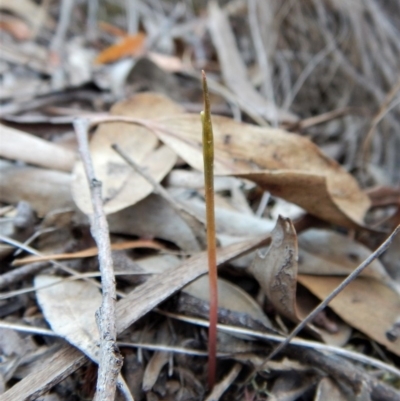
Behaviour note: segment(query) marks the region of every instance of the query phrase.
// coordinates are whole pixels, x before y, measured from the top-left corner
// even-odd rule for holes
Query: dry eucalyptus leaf
[[[259,283],[263,291],[277,311],[284,316],[294,322],[298,323],[312,310],[315,305],[304,295],[297,297],[298,246],[296,233],[292,223],[289,219],[279,217],[276,226],[272,232],[272,241],[267,253],[263,256],[257,253],[250,270]],[[342,345],[348,341],[351,331],[349,327],[339,321],[334,321],[335,329],[330,331],[315,327],[312,323],[308,325],[311,330],[329,344]]]
[[[279,313],[290,319],[297,320],[296,296],[297,276],[297,263],[298,251],[296,235],[293,225],[290,220],[279,217],[276,226],[271,233],[272,237],[272,242],[267,252],[264,257],[258,253],[250,269],[254,276],[256,278],[264,292],[273,304]]]
[[[108,216],[108,220],[110,232],[128,235],[134,235],[148,237],[153,237],[167,240],[176,244],[181,249],[185,251],[200,251],[196,238],[187,224],[179,214],[172,208],[170,204],[159,195],[151,194],[146,198],[134,205]]]
[[[229,118],[214,115],[213,123],[215,150],[215,173],[221,175],[233,175],[253,181],[269,191],[273,194],[298,205],[310,213],[330,222],[348,227],[358,227],[363,225],[364,216],[370,205],[369,198],[359,187],[355,179],[342,168],[338,163],[324,155],[309,139],[277,129],[256,126],[237,122]],[[200,118],[196,115],[184,114],[157,120],[152,127],[162,141],[169,146],[182,158],[195,169],[203,170],[201,131],[202,133]]]
[[[216,227],[217,235],[222,234],[239,237],[248,237],[260,235],[270,232],[274,226],[274,222],[266,219],[251,215],[246,214],[230,209],[216,205],[215,210]],[[176,199],[183,204],[184,204],[187,209],[200,218],[205,216],[205,202],[198,198],[194,198],[184,199],[184,193],[183,196],[177,196]]]
[[[22,200],[28,202],[37,213],[41,217],[56,209],[74,208],[74,204],[70,192],[71,175],[63,172],[32,167],[24,167],[11,165],[11,166],[0,169],[1,178],[0,181],[0,201],[7,203],[17,203]]]
[[[116,212],[136,203],[150,194],[153,190],[153,186],[130,166],[111,148],[111,144],[117,144],[137,163],[150,175],[157,181],[161,181],[172,168],[176,161],[176,154],[168,147],[164,145],[159,146],[159,142],[155,134],[143,127],[127,123],[114,122],[110,123],[104,123],[99,126],[90,143],[90,149],[94,166],[96,178],[102,182],[102,194],[105,213],[110,214]],[[111,114],[131,117],[152,119],[182,112],[181,107],[161,95],[151,94],[142,94],[131,99],[115,104],[111,110]],[[88,214],[92,212],[90,193],[82,161],[77,161],[74,170],[74,179],[72,187],[73,197],[77,205],[84,213]],[[161,100],[157,102],[152,103],[153,98]]]
[[[299,260],[298,265],[300,274],[323,275],[347,275],[353,271],[358,265],[370,255],[371,251],[361,244],[343,235],[329,230],[317,229],[311,229],[301,233],[298,237],[299,251]],[[393,281],[387,273],[380,261],[376,259],[360,274],[365,276],[374,277],[393,288]]]
[[[50,142],[35,136],[13,128],[0,124],[0,157],[13,160],[19,160],[31,164],[46,168],[70,172],[75,162],[76,156],[74,152]]]
[[[390,342],[386,337],[385,333],[392,327],[393,323],[400,314],[400,298],[397,293],[374,278],[366,277],[359,277],[342,290],[340,294],[331,301],[329,305],[345,322],[364,333],[369,337],[386,347],[395,354],[400,355],[400,339],[394,342]],[[333,277],[326,277],[303,275],[298,275],[298,281],[319,298],[324,300],[341,282],[343,278]]]
[[[163,272],[169,269],[177,268],[182,262],[177,256],[169,254],[160,254],[156,255],[150,256],[136,260],[137,265],[146,273],[153,274],[158,274]]]
[[[244,313],[250,316],[255,320],[262,323],[266,327],[271,328],[272,326],[269,320],[260,307],[252,297],[239,287],[226,280],[219,278],[218,281],[218,306],[225,309],[240,313]],[[197,279],[182,289],[186,293],[192,296],[200,299],[209,302],[209,279],[208,274]]]
[[[38,302],[42,310],[43,314],[53,331],[81,350],[95,361],[98,349],[99,335],[95,319],[95,313],[101,304],[101,295],[98,289],[92,285],[84,281],[69,281],[65,280],[60,283],[61,277],[45,275],[37,275],[34,282],[35,287],[41,287],[47,285],[52,285],[46,288],[37,289],[36,294]]]

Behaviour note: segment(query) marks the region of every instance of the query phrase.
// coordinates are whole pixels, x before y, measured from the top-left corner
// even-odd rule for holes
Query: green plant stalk
[[[204,102],[204,110],[201,114],[203,137],[203,150],[204,168],[205,190],[206,212],[207,236],[207,245],[209,276],[210,298],[209,329],[208,360],[208,383],[211,390],[215,384],[216,370],[217,327],[218,305],[218,282],[216,256],[216,245],[214,199],[214,184],[213,180],[214,160],[214,146],[209,95],[206,76],[202,70],[202,79]]]

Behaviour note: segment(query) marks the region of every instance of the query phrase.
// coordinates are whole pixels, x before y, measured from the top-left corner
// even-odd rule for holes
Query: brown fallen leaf
[[[400,298],[393,290],[373,278],[367,277],[359,277],[352,282],[335,298],[331,301],[330,306],[342,319],[374,340],[385,346],[396,355],[400,355],[400,341],[391,342],[387,339],[385,334],[392,326],[397,317],[400,315]],[[340,283],[343,279],[336,277],[325,277],[305,275],[298,275],[298,281],[319,298],[323,299],[331,293]]]
[[[213,120],[215,151],[215,175],[231,175],[252,180],[275,195],[298,205],[319,218],[340,225],[353,228],[363,226],[363,219],[370,205],[368,197],[360,188],[355,179],[336,162],[323,154],[316,145],[306,138],[277,129],[261,127],[237,122],[229,118],[214,115]],[[157,120],[153,127],[159,138],[195,169],[202,170],[201,125],[199,116],[187,114]]]
[[[263,291],[276,310],[282,315],[294,322],[299,323],[312,310],[315,305],[307,298],[302,295],[297,297],[298,246],[296,233],[293,225],[290,219],[285,219],[279,216],[276,226],[271,234],[272,241],[267,253],[263,256],[258,252],[250,268],[250,270],[259,283]],[[308,327],[316,335],[328,343],[338,345],[344,345],[350,337],[351,329],[338,320],[331,323],[335,323],[335,330],[325,330],[312,324]]]
[[[103,50],[96,58],[95,63],[99,64],[103,64],[113,62],[118,60],[124,57],[131,56],[135,56],[139,55],[144,51],[144,47],[146,36],[144,33],[139,32],[138,34],[130,36],[125,36],[120,42],[109,47]]]
[[[130,124],[119,123],[104,123],[99,126],[90,143],[90,148],[96,176],[102,183],[102,190],[104,209],[106,214],[114,213],[140,201],[153,191],[153,186],[144,178],[130,167],[110,146],[116,142],[124,151],[150,175],[157,181],[161,181],[174,165],[176,160],[176,154],[168,147],[164,145],[159,146],[159,142],[156,136],[146,128]],[[145,94],[135,98],[115,104],[111,111],[111,115],[117,115],[146,118],[153,118],[178,113],[182,110],[180,106],[168,100],[152,103],[153,99],[166,99],[160,95]],[[85,213],[91,213],[92,208],[89,189],[82,161],[77,161],[74,170],[74,180],[72,186],[73,197],[78,207]],[[164,103],[168,103],[169,107],[164,107]]]

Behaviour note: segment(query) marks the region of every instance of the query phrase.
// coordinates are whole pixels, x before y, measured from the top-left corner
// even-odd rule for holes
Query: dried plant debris
[[[396,401],[400,399],[400,235],[393,237],[400,222],[400,80],[400,6],[398,1],[359,0],[283,1],[229,0],[97,2],[2,0],[0,18],[0,401],[94,399],[104,391],[111,401],[117,386],[117,400],[253,400],[321,400]],[[214,139],[215,234],[217,243],[218,295],[217,375],[213,389],[207,383],[209,368],[207,360],[210,301],[207,267],[204,178],[200,112],[203,108],[201,69],[207,74]],[[99,219],[93,218],[91,191],[101,188],[96,209],[109,226],[98,239]],[[326,304],[332,293],[367,260],[369,265]],[[87,136],[89,148],[80,157],[75,129]],[[119,356],[124,356],[121,372],[104,360],[107,355]],[[85,167],[90,154],[95,181],[87,182]],[[102,297],[115,304],[115,312],[103,313]],[[113,274],[102,278],[99,269],[113,265]],[[375,252],[382,243],[390,247],[378,259]],[[97,375],[109,384],[96,389]],[[103,316],[113,324],[104,331]],[[312,320],[308,316],[323,302]],[[115,284],[115,296],[108,296]]]
[[[263,256],[258,253],[255,258],[250,270],[259,283],[261,288],[271,303],[281,315],[297,323],[301,321],[308,313],[313,306],[313,302],[306,294],[302,294],[296,297],[297,275],[298,267],[297,262],[299,254],[295,231],[293,225],[290,221],[282,218],[278,218],[277,225],[272,232],[272,241],[266,255]],[[339,320],[332,317],[330,322],[325,321],[323,326],[320,320],[317,325],[309,325],[310,330],[328,344],[343,345],[347,343],[351,334],[350,328]]]
[[[122,148],[154,178],[159,181],[171,170],[176,161],[176,155],[168,147],[160,146],[156,136],[144,128],[124,123],[108,123],[99,127],[91,141],[91,150],[95,171],[98,178],[102,183],[102,192],[104,209],[107,214],[122,210],[144,198],[152,192],[152,185],[130,167],[112,150],[111,145],[116,144]],[[153,101],[144,97],[140,107],[127,100],[116,105],[112,108],[111,113],[130,117],[151,118],[178,113],[181,109],[178,104],[175,109],[160,107],[159,109]],[[72,189],[76,203],[81,210],[86,213],[91,211],[90,195],[86,181],[82,162],[78,161],[74,168],[74,181]]]

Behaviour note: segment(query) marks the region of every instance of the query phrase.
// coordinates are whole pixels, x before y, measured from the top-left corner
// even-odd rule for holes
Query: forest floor
[[[0,15],[0,292],[0,401],[33,400],[124,400],[369,401],[400,400],[400,234],[400,101],[400,2],[365,0],[281,1],[234,0],[221,2],[152,0],[137,1],[2,0]],[[201,70],[206,73],[210,97],[214,144],[214,191],[218,276],[218,333],[215,345],[209,332],[210,300],[206,207],[200,111],[204,108]],[[209,356],[214,345],[217,353],[216,377]]]

